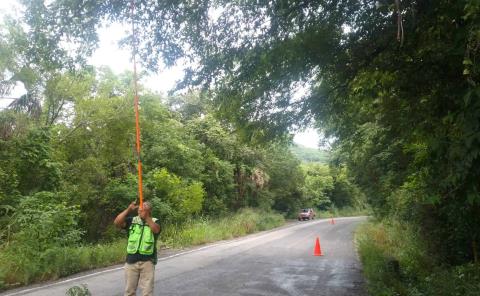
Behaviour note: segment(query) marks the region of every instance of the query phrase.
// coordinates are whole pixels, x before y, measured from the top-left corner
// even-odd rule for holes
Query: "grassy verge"
[[[55,279],[82,271],[111,265],[123,262],[125,257],[126,240],[122,239],[111,243],[95,245],[60,247],[39,253],[32,251],[33,246],[4,246],[0,248],[0,290],[42,281]],[[285,221],[282,215],[271,213],[260,212],[249,209],[244,210],[232,216],[221,219],[202,219],[192,220],[180,226],[170,225],[165,226],[158,243],[158,248],[167,247],[177,248],[197,245],[241,236],[259,231],[273,228],[282,225]]]
[[[282,215],[273,213],[260,212],[249,209],[245,209],[238,214],[218,220],[202,219],[194,220],[187,223],[182,227],[177,227],[173,225],[165,226],[162,235],[161,246],[171,247],[176,248],[202,244],[222,240],[229,239],[264,230],[270,229],[282,225],[285,221]]]
[[[332,211],[318,211],[317,210],[316,215],[318,219],[336,217],[345,217],[362,216],[366,216],[371,215],[371,213],[370,209],[360,209],[349,207],[345,207],[340,209],[335,209]]]
[[[449,266],[443,265],[433,256],[425,251],[426,249],[418,235],[409,225],[400,223],[374,223],[370,222],[360,226],[356,233],[356,241],[365,276],[367,280],[367,286],[371,296],[397,296],[462,295],[472,296],[479,295],[480,287],[480,266],[472,264],[467,264],[459,266]]]
[[[78,272],[95,268],[108,266],[122,261],[125,257],[125,242],[117,241],[109,244],[77,246],[62,247],[52,248],[40,253],[30,251],[18,252],[18,247],[22,250],[28,248],[27,246],[4,247],[0,251],[0,288],[4,289],[48,280],[52,280]]]

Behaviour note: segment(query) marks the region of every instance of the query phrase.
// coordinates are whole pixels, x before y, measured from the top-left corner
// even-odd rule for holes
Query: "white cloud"
[[[128,35],[124,25],[118,24],[112,24],[107,27],[104,27],[99,30],[99,47],[88,61],[93,65],[98,66],[108,66],[117,74],[127,70],[132,70],[133,66],[131,61],[132,53],[126,49],[120,49],[117,42]]]
[[[118,42],[129,34],[129,26],[120,24],[112,24],[99,30],[99,47],[88,61],[95,66],[108,66],[117,74],[118,74],[127,70],[133,71],[132,50],[128,48],[119,48]],[[148,88],[154,91],[160,92],[165,94],[174,87],[176,81],[182,77],[183,73],[183,69],[180,65],[169,69],[162,69],[162,71],[157,74],[151,74],[148,76],[143,78],[141,82]],[[137,71],[141,72],[142,70],[140,57],[137,56]]]
[[[294,142],[310,148],[318,148],[319,146],[319,142],[320,138],[318,133],[315,129],[311,128],[309,128],[304,131],[296,134],[295,134],[294,138]]]
[[[20,11],[22,7],[16,0],[0,0],[0,17],[2,17],[7,14],[15,15],[15,16],[20,14]]]

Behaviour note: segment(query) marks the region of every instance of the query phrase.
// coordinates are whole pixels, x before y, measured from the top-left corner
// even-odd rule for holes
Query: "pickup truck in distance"
[[[313,209],[311,208],[303,208],[298,215],[298,219],[299,221],[304,220],[311,220],[315,218],[315,213]]]

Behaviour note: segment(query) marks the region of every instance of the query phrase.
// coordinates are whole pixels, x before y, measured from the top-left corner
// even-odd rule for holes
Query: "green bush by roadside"
[[[35,252],[29,244],[25,246],[17,244],[4,245],[0,247],[0,289],[10,288],[37,282],[55,279],[82,271],[111,265],[123,262],[125,257],[125,239],[120,239],[111,243],[50,248],[41,252]],[[251,209],[244,209],[234,215],[220,219],[211,219],[201,218],[192,220],[182,225],[165,225],[158,243],[158,248],[176,248],[192,246],[216,241],[238,237],[255,232],[270,229],[282,225],[285,221],[282,215],[271,212],[263,212]],[[21,250],[31,250],[25,252]]]
[[[341,217],[365,216],[367,216],[372,215],[371,210],[372,209],[366,208],[365,208],[343,207],[345,208],[337,209],[336,208],[332,210],[326,211],[317,210],[316,213],[316,218],[320,219],[322,218]]]
[[[167,225],[164,229],[162,235],[162,243],[166,246],[175,248],[201,244],[238,237],[258,231],[270,229],[282,225],[285,221],[282,215],[271,212],[263,212],[251,209],[244,209],[232,217],[226,217],[222,219],[208,219],[204,218],[190,221],[183,226]]]
[[[80,286],[74,286],[70,288],[66,291],[66,296],[93,296],[86,285],[82,285]]]
[[[368,222],[357,229],[356,236],[356,241],[360,258],[363,264],[363,269],[367,282],[368,292],[373,296],[445,296],[464,295],[469,296],[478,295],[480,288],[480,265],[468,264],[457,266],[447,266],[432,254],[428,253],[418,233],[408,224],[396,222],[385,221],[383,222]]]

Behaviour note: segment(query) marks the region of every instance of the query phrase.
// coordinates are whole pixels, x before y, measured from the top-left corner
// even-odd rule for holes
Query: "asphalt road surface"
[[[175,254],[163,255],[156,266],[155,283],[155,295],[198,295],[202,296],[245,295],[285,296],[328,295],[336,296],[355,295],[366,295],[361,269],[353,243],[353,233],[358,224],[366,220],[365,216],[351,218],[337,218],[334,225],[329,224],[329,220],[319,220],[299,222],[271,231],[259,233],[242,238],[213,244]],[[67,288],[86,283],[93,296],[114,295],[123,295],[124,281],[123,266],[117,266],[113,268],[75,276],[55,282],[0,294],[7,295],[64,296]],[[313,256],[316,237],[319,237],[323,256]]]

